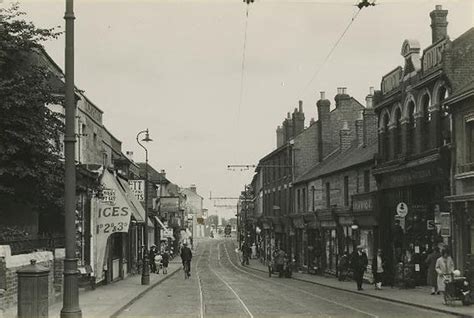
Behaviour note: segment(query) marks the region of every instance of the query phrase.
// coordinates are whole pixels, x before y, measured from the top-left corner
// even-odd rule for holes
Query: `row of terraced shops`
[[[368,277],[372,260],[378,248],[382,249],[387,262],[385,283],[407,286],[426,285],[426,257],[436,247],[448,249],[454,257],[456,266],[469,276],[474,274],[473,262],[474,234],[473,220],[474,134],[474,111],[472,82],[474,78],[474,28],[453,40],[449,38],[447,30],[447,11],[438,5],[431,13],[432,43],[422,50],[418,40],[407,40],[402,43],[401,53],[404,64],[395,68],[382,77],[379,90],[370,89],[364,105],[348,94],[346,88],[340,87],[333,107],[323,91],[316,104],[317,120],[312,119],[306,128],[302,101],[277,129],[277,148],[260,160],[251,183],[254,203],[250,225],[263,262],[268,262],[276,248],[282,248],[295,259],[297,269],[313,273],[339,274],[340,260],[345,253],[350,253],[361,244],[366,250],[369,260]]]

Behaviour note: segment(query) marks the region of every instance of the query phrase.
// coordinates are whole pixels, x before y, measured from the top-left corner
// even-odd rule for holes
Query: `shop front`
[[[449,184],[447,176],[436,162],[412,168],[408,168],[378,175],[379,181],[378,205],[380,210],[378,239],[387,259],[390,282],[407,287],[412,287],[416,285],[426,285],[426,270],[425,259],[435,246],[441,245],[450,246],[450,238],[441,236],[439,225],[443,215],[449,214],[449,206],[444,198],[449,191]]]

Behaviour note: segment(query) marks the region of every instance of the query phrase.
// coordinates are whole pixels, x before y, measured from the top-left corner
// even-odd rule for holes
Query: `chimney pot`
[[[345,88],[344,86],[342,89],[342,94],[346,94],[347,90],[346,86]]]
[[[442,10],[442,5],[436,5],[435,8],[437,10]]]
[[[323,100],[325,99],[325,91],[321,91],[320,94],[320,99]]]
[[[302,112],[303,110],[303,101],[301,100],[299,100],[299,112]]]
[[[369,94],[373,96],[374,94],[374,88],[372,85],[369,89]]]
[[[291,118],[291,115],[289,111],[287,114],[287,117],[288,119]]]

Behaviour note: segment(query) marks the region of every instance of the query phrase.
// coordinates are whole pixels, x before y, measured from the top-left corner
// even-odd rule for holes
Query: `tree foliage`
[[[64,130],[62,115],[51,110],[48,106],[62,104],[63,97],[54,83],[58,83],[58,78],[46,61],[42,43],[58,37],[60,33],[53,29],[42,29],[22,19],[23,14],[16,3],[6,9],[0,9],[0,201],[6,206],[12,202],[25,204],[39,212],[57,212],[62,210],[63,184],[64,169],[60,153],[61,144],[60,139]]]

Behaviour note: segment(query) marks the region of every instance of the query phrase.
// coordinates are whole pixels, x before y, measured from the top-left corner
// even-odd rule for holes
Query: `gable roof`
[[[316,179],[322,176],[330,174],[337,171],[341,171],[357,165],[369,162],[374,160],[374,156],[378,150],[378,143],[377,140],[366,146],[359,146],[355,143],[346,151],[341,153],[340,150],[327,157],[324,161],[315,166],[296,180],[295,183],[300,183]]]

